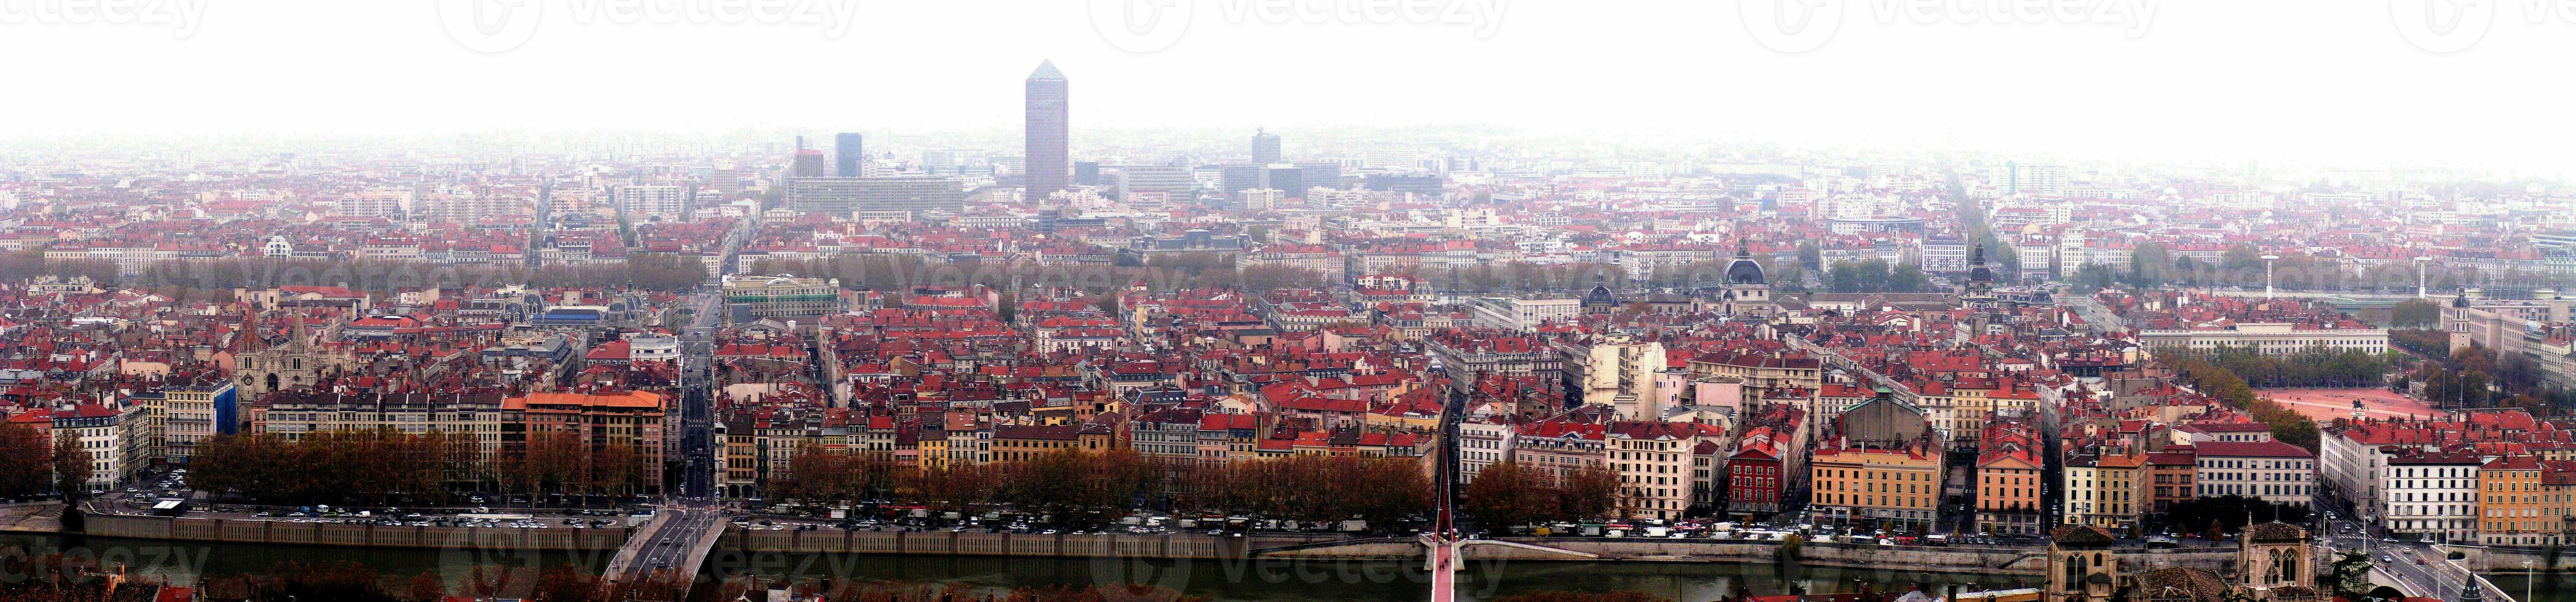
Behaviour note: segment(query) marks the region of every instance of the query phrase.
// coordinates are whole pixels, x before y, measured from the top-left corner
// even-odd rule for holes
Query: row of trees
[[[978,261],[936,262],[917,256],[862,254],[845,254],[813,259],[760,259],[748,265],[751,273],[837,279],[845,289],[896,292],[920,286],[961,287],[977,285],[1005,288],[1015,283],[1027,286],[1064,286],[1102,293],[1140,282],[1157,291],[1190,288],[1237,287],[1252,291],[1254,286],[1289,287],[1322,282],[1323,275],[1300,273],[1280,267],[1240,271],[1208,254],[1195,254],[1158,261],[1156,265],[1088,265],[1066,264],[1042,265],[1029,261],[989,262]]]
[[[1239,268],[1207,260],[1198,253],[1159,257],[1148,265],[1039,265],[1032,262],[979,262],[937,263],[915,256],[849,254],[816,259],[764,259],[751,263],[750,272],[839,279],[843,287],[856,290],[899,291],[922,285],[956,287],[979,284],[1003,288],[1015,282],[1035,286],[1068,286],[1097,292],[1118,289],[1140,281],[1153,290],[1227,287],[1248,291],[1328,286],[1339,281],[1341,274],[1291,266],[1267,265]],[[1604,263],[1536,264],[1519,262],[1461,267],[1402,265],[1386,268],[1385,273],[1415,277],[1438,291],[1463,294],[1501,294],[1531,292],[1582,292],[1601,280],[1617,285],[1676,290],[1723,285],[1730,258],[1715,258],[1656,269],[1639,282],[1620,266]],[[1805,270],[1795,263],[1760,261],[1769,282],[1784,290],[1802,290]],[[1914,291],[1928,287],[1928,281],[1914,268],[1915,284],[1886,290]]]
[[[1298,455],[1279,458],[1232,462],[1218,467],[1198,467],[1184,471],[1182,496],[1178,499],[1184,507],[1255,513],[1263,516],[1301,520],[1335,520],[1357,517],[1376,525],[1391,524],[1405,518],[1420,516],[1433,506],[1432,484],[1419,460],[1410,458]]]
[[[2264,354],[2252,347],[2223,347],[2209,350],[2171,349],[2159,351],[2159,357],[2190,356],[2209,361],[2254,385],[2266,387],[2377,387],[2383,385],[2391,363],[2386,356],[2361,351],[2314,347],[2287,354]]]
[[[2350,269],[2343,258],[2282,251],[2270,266],[2270,278],[2277,288],[2297,290],[2338,290],[2413,291],[2420,285],[2432,290],[2450,291],[2463,286],[2489,285],[2525,289],[2551,286],[2551,276],[2543,271],[2484,272],[2473,266],[2427,266],[2420,275],[2412,262],[2385,262],[2365,268]],[[2105,288],[2117,283],[2147,289],[2170,285],[2259,287],[2266,285],[2265,251],[2242,244],[2223,251],[2215,261],[2174,254],[2159,242],[2146,241],[2138,243],[2125,264],[2090,264],[2076,268],[2074,282]],[[2430,326],[2430,317],[2409,323],[2403,315],[2398,320],[2400,327]]]
[[[1991,227],[1987,208],[1983,201],[1968,196],[1963,185],[1955,174],[1950,174],[1945,187],[1945,196],[1956,204],[1958,220],[1964,225],[1966,242],[1972,247],[1982,245],[1989,251],[1988,264],[1996,273],[2000,281],[2010,282],[2018,279],[2020,263],[2015,245],[2004,244],[2003,239]]]
[[[1464,512],[1491,529],[1542,522],[1568,521],[1603,515],[1612,510],[1619,500],[1617,474],[1603,467],[1588,467],[1560,483],[1542,469],[1521,466],[1515,462],[1507,460],[1483,467],[1465,489]]]
[[[614,494],[634,491],[643,486],[644,462],[660,462],[621,442],[593,446],[572,433],[532,433],[525,442],[487,454],[475,436],[441,433],[409,434],[375,431],[332,431],[307,434],[295,442],[274,434],[221,435],[202,442],[191,457],[192,481],[197,488],[250,501],[281,504],[339,503],[352,500],[382,503],[407,494],[434,495],[458,486],[518,493]]]
[[[1917,264],[1909,262],[1892,265],[1880,258],[1837,261],[1826,272],[1826,282],[1832,292],[1841,293],[1885,292],[1896,293],[1930,292],[1932,288],[1929,277]]]
[[[1159,471],[1141,455],[1127,449],[1095,454],[1064,450],[1023,461],[922,469],[870,459],[856,452],[823,449],[809,445],[792,455],[784,475],[768,486],[774,498],[815,501],[886,499],[962,510],[979,504],[1008,503],[1027,509],[1061,513],[1079,510],[1112,510],[1128,508],[1142,494],[1160,484]]]
[[[2427,401],[2448,407],[2519,407],[2540,416],[2549,416],[2576,402],[2576,391],[2556,390],[2544,385],[2545,374],[2536,361],[2520,353],[2498,353],[2478,344],[2451,351],[2445,360],[2420,362],[2407,378],[2422,385],[2420,395]],[[2447,348],[2448,334],[2441,331],[2394,331],[2391,338],[2420,353],[2428,353]]]
[[[262,289],[283,285],[346,285],[363,290],[382,291],[413,287],[499,286],[525,283],[537,286],[632,287],[663,291],[687,290],[705,280],[711,272],[699,256],[664,252],[634,253],[622,261],[575,264],[553,264],[532,269],[521,263],[448,264],[380,259],[291,259],[260,257],[229,257],[160,261],[131,276],[123,275],[114,261],[85,259],[45,259],[39,250],[0,253],[0,281],[14,282],[38,276],[88,276],[104,288],[114,286],[144,289],[189,299],[215,299],[228,297],[232,288]]]
[[[685,291],[697,286],[709,277],[710,269],[699,255],[664,252],[632,253],[621,263],[552,264],[539,267],[530,274],[529,283],[538,286],[562,286],[592,288],[629,286],[656,291]]]
[[[962,511],[999,503],[1062,515],[1085,510],[1119,514],[1149,496],[1172,492],[1176,506],[1304,520],[1335,520],[1357,516],[1376,524],[1418,515],[1430,506],[1430,484],[1418,460],[1388,457],[1343,457],[1304,455],[1203,466],[1152,460],[1130,449],[1093,453],[1065,449],[1026,460],[923,468],[868,459],[859,453],[806,447],[792,456],[782,477],[769,484],[768,491],[774,498],[811,501],[882,500]]]
[[[2427,299],[2408,299],[2399,302],[2392,307],[2389,327],[2395,329],[2433,329],[2439,327],[2441,304]]]
[[[2269,399],[2258,397],[2244,378],[2201,355],[2170,349],[2157,351],[2157,356],[2193,381],[2199,392],[2215,397],[2228,406],[2247,411],[2258,421],[2269,426],[2275,439],[2314,451],[2318,449],[2319,432],[2315,421],[2298,412]]]
[[[48,434],[28,425],[16,423],[0,423],[0,498],[23,499],[46,494],[50,490],[77,495],[93,476],[94,468],[87,450],[82,449],[76,437],[67,436],[55,438],[48,444]]]
[[[0,281],[17,282],[41,276],[52,276],[62,278],[86,276],[103,285],[116,281],[120,268],[115,262],[101,259],[46,259],[42,249],[25,249],[0,253]]]

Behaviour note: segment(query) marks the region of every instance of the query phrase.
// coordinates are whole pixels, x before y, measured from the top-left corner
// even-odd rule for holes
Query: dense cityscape
[[[1496,126],[1089,128],[1082,65],[1037,59],[1018,78],[1019,131],[776,127],[444,135],[196,134],[144,144],[105,137],[23,138],[0,152],[0,601],[382,601],[1483,600],[1531,602],[2503,602],[2576,596],[2576,369],[2576,188],[2563,180],[2433,164],[2111,160],[1930,145],[1800,145],[1571,134]]]

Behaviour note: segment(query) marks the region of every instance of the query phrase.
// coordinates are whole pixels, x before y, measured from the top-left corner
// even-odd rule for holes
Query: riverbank
[[[961,583],[1000,592],[1011,588],[1131,583],[1160,585],[1215,601],[1364,602],[1423,600],[1429,588],[1418,557],[1379,559],[1352,557],[1261,555],[1248,558],[1183,560],[1109,556],[1087,558],[954,554],[741,552],[720,550],[701,571],[710,578],[741,577]],[[1780,594],[1793,584],[1810,592],[1856,591],[1863,585],[1881,589],[1943,584],[1999,588],[2031,586],[2045,581],[2042,576],[1996,571],[1930,571],[1890,556],[1877,566],[1831,566],[1815,552],[1830,544],[1810,544],[1801,550],[1811,561],[1785,566],[1749,551],[1699,557],[1649,556],[1603,561],[1470,559],[1463,564],[1461,600],[1489,600],[1497,596],[1549,591],[1639,591],[1679,600],[1715,599],[1730,594]],[[280,563],[355,562],[397,581],[428,571],[457,586],[477,571],[530,573],[547,566],[572,565],[596,572],[614,552],[528,549],[451,549],[245,544],[6,532],[0,544],[39,553],[62,552],[127,566],[154,579],[180,583],[268,571]],[[2543,575],[2530,602],[2576,602],[2576,577]],[[2517,595],[2528,586],[2515,574],[2488,574],[2491,580]],[[1628,541],[1631,546],[1663,542]]]
[[[87,536],[131,539],[255,544],[437,549],[521,549],[583,551],[617,550],[636,529],[624,526],[580,528],[552,526],[525,528],[457,527],[293,522],[271,520],[142,516],[101,514],[86,516]]]
[[[947,531],[749,530],[729,529],[715,543],[715,555],[863,554],[1165,560],[1207,560],[1261,558],[1403,562],[1421,559],[1421,545],[1402,539],[1353,539],[1333,534],[1264,534],[1249,536],[1000,533]],[[484,550],[500,549],[593,552],[616,551],[638,530],[630,527],[578,528],[561,527],[503,528],[316,523],[240,519],[100,515],[89,517],[87,536],[142,540],[212,542],[265,545]],[[1492,543],[1470,543],[1463,552],[1467,561],[1773,563],[1781,557],[1777,542],[1692,539],[1503,538]],[[2024,576],[2043,575],[2046,562],[2041,548],[1887,546],[1812,542],[1800,545],[1798,559],[1806,565],[1862,569],[1896,565],[1918,570]],[[2233,549],[2140,549],[2122,552],[2147,566],[2228,570],[2235,551]]]

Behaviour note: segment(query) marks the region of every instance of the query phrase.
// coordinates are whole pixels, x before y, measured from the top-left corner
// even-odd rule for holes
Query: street
[[[719,526],[721,518],[717,511],[709,509],[686,508],[669,511],[677,513],[668,523],[654,533],[643,543],[630,566],[630,574],[616,577],[630,577],[648,575],[660,570],[675,569],[685,573],[693,573],[697,567],[682,566],[702,536]]]
[[[2327,571],[2342,552],[2357,551],[2366,553],[2376,574],[2395,581],[2381,584],[2394,586],[2412,595],[2449,600],[2457,599],[2470,576],[2469,571],[2448,560],[2446,550],[2439,545],[2391,540],[2383,534],[2374,535],[2368,525],[2346,518],[2342,520],[2326,521],[2323,526],[2330,532],[2319,534],[2321,571]],[[2489,600],[2511,600],[2518,599],[2489,586],[2483,596]]]

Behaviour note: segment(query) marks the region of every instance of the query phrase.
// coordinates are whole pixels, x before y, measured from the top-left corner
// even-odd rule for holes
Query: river
[[[951,583],[992,590],[1016,587],[1077,586],[1119,582],[1154,584],[1217,601],[1357,602],[1426,600],[1428,578],[1414,563],[1379,561],[1283,560],[1201,561],[799,554],[719,555],[709,561],[712,574],[782,578]],[[1770,563],[1607,563],[1512,561],[1469,564],[1460,580],[1462,601],[1549,590],[1638,591],[1685,602],[1711,600],[1730,594],[1780,594],[1793,582],[1812,592],[1855,591],[1864,584],[1900,591],[1909,587],[1967,585],[1994,588],[2032,585],[2033,577],[1809,567],[1785,574]],[[568,564],[595,571],[604,566],[608,552],[425,550],[197,543],[109,538],[67,538],[26,534],[0,534],[0,544],[42,552],[67,551],[82,553],[157,580],[179,582],[265,571],[280,563],[357,562],[397,581],[430,570],[455,583],[468,578],[477,564],[525,570]],[[2534,602],[2576,602],[2576,573],[2564,573],[2533,583]],[[2526,584],[2519,573],[2489,576],[2501,588],[2520,596]]]

